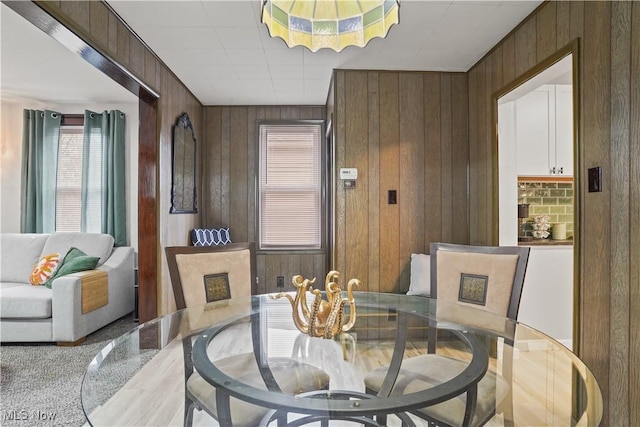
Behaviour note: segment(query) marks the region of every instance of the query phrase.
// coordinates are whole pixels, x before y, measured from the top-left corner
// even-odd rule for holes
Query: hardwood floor
[[[503,361],[513,360],[513,380],[512,384],[514,424],[521,426],[561,425],[593,425],[592,419],[572,420],[572,390],[576,385],[575,376],[570,357],[565,351],[546,342],[533,339],[523,339],[514,347],[498,345],[490,362],[490,369],[503,373],[505,368]],[[182,425],[184,396],[183,395],[184,379],[181,342],[173,342],[138,370],[126,384],[102,406],[94,411],[91,420],[100,420],[93,425],[123,426],[144,425]],[[340,375],[341,366],[346,366],[349,371],[360,371],[360,375],[390,362],[392,347],[385,341],[358,341],[352,362],[343,365],[332,363],[330,375]],[[318,355],[317,362],[327,368],[326,361],[328,352],[341,347],[338,341],[314,340],[311,348],[307,342],[304,347]],[[464,351],[450,342],[439,342],[438,353],[461,359],[470,357]],[[424,342],[412,342],[408,347],[406,357],[412,357],[426,352]],[[214,421],[203,412],[195,411],[193,425],[217,425]],[[497,414],[485,425],[492,427],[504,425],[503,415]],[[389,417],[388,426],[397,426],[401,424],[397,418]],[[233,334],[230,334],[223,347],[234,345]],[[330,426],[355,425],[350,423],[335,421]],[[427,426],[426,422],[416,419],[417,426]],[[290,331],[292,338],[298,331]],[[512,359],[507,354],[513,351]]]

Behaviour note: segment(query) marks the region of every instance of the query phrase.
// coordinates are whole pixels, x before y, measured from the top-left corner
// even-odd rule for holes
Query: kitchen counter
[[[528,241],[519,241],[517,246],[573,246],[573,239],[560,240],[546,239],[535,239]]]

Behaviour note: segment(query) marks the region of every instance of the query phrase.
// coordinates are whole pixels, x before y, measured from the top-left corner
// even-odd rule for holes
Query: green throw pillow
[[[52,281],[59,277],[70,274],[83,271],[95,269],[99,261],[99,257],[89,256],[77,248],[73,247],[67,252],[64,258],[62,264],[55,273],[45,284],[46,287],[51,288]]]

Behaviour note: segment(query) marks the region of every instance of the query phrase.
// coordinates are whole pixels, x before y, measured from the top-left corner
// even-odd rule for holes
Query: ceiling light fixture
[[[364,47],[372,39],[377,37],[385,38],[391,26],[399,22],[399,0],[264,0],[262,11],[262,22],[268,27],[271,37],[281,37],[289,47],[304,46],[314,53],[323,48],[329,48],[339,52],[349,46],[355,46]]]

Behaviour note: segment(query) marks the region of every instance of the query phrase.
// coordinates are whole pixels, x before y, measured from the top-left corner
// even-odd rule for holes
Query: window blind
[[[320,249],[321,242],[321,125],[260,125],[259,168],[259,211],[260,249],[279,248],[291,248]]]
[[[60,132],[60,138],[58,158],[58,165],[56,187],[56,231],[65,231],[74,232],[81,231],[81,198],[82,176],[83,141],[83,128],[74,126],[62,126]]]

